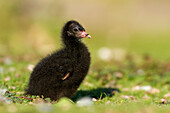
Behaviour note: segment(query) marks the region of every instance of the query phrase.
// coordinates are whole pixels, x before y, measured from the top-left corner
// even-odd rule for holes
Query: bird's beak
[[[82,38],[91,38],[91,36],[87,33],[84,31],[83,30],[81,34]]]

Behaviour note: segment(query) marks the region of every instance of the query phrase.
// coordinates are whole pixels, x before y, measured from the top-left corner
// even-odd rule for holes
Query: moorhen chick
[[[42,59],[35,67],[32,73],[31,74],[28,86],[28,90],[27,88],[25,94],[42,96],[45,98],[49,98],[52,100],[57,100],[62,97],[66,97],[71,98],[77,90],[77,89],[87,74],[89,69],[90,63],[90,54],[87,47],[81,41],[82,38],[91,38],[91,36],[85,32],[85,29],[76,21],[72,20],[67,22],[64,26],[62,30],[62,40],[64,47],[60,50],[53,53]]]

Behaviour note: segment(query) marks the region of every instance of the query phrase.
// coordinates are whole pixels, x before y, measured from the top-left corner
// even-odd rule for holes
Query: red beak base
[[[91,37],[88,33],[87,34],[84,30],[81,35],[82,38],[91,38]]]

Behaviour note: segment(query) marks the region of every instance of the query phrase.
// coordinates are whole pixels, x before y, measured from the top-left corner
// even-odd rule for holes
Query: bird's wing
[[[67,79],[70,75],[70,72],[69,72],[61,79],[63,80]]]
[[[71,74],[73,70],[73,65],[72,67],[73,64],[71,60],[67,58],[60,58],[60,60],[59,58],[57,62],[56,62],[58,66],[57,65],[56,72],[60,74],[58,75],[60,75],[62,80],[66,80],[70,75],[71,77]]]

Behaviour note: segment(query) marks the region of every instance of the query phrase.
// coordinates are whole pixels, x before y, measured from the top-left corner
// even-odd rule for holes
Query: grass
[[[28,3],[28,1],[23,2],[15,1],[7,3],[1,0],[0,3],[0,16],[3,18],[0,18],[0,72],[0,112],[58,112],[73,113],[77,112],[84,113],[90,112],[105,113],[143,112],[150,113],[170,113],[170,97],[165,96],[170,93],[170,59],[169,44],[170,40],[169,25],[169,8],[166,1],[154,2],[149,1],[149,2],[130,1],[125,2],[115,1],[96,2],[86,1],[83,7],[81,2],[74,1],[68,2],[49,2],[45,3],[41,1],[37,2],[32,1]],[[27,68],[39,61],[40,57],[44,56],[57,48],[61,48],[60,31],[62,26],[69,18],[79,20],[87,30],[88,33],[92,36],[92,40],[85,40],[85,42],[92,54],[92,65],[86,78],[81,85],[77,92],[72,99],[63,98],[58,102],[52,102],[48,99],[44,102],[41,98],[34,96],[24,96],[23,94],[28,82],[31,71]],[[134,54],[127,54],[124,59],[117,61],[112,59],[106,62],[102,61],[98,58],[98,50],[104,47],[115,53],[123,52],[121,51],[136,53]],[[90,106],[79,107],[77,101],[83,97],[91,97],[94,101],[89,101],[93,104]],[[147,53],[152,56],[142,56]],[[74,7],[80,9],[75,11]],[[91,16],[85,16],[86,13]],[[119,58],[123,54],[119,54]],[[7,56],[11,57],[10,60]]]
[[[170,62],[161,61],[153,59],[149,56],[141,56],[135,57],[132,55],[127,55],[128,57],[121,61],[117,61],[113,60],[106,62],[100,61],[92,64],[89,73],[77,92],[72,99],[63,98],[57,102],[52,102],[48,99],[44,102],[41,98],[34,96],[24,96],[23,92],[27,85],[31,71],[28,69],[29,63],[22,61],[10,61],[10,59],[2,60],[0,65],[0,69],[1,77],[0,75],[1,93],[3,88],[7,90],[4,96],[5,97],[4,101],[1,95],[0,97],[0,111],[3,112],[64,112],[68,113],[78,112],[82,113],[89,112],[109,112],[113,113],[116,112],[120,113],[127,112],[147,112],[152,113],[158,112],[170,113],[170,103],[165,101],[163,102],[160,100],[164,98],[164,99],[168,100],[170,97],[165,97],[165,95],[169,93],[170,89],[169,90],[170,84],[169,78],[170,70]],[[79,107],[77,103],[81,97],[92,97],[94,101],[89,101],[94,104],[90,106]]]

